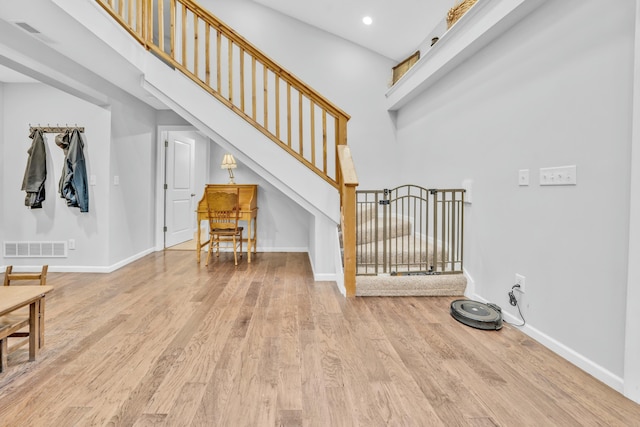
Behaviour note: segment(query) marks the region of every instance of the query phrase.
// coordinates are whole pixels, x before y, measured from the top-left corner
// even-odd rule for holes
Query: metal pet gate
[[[356,252],[357,275],[375,275],[380,274],[403,275],[418,275],[463,273],[463,249],[464,189],[428,189],[413,185],[404,185],[393,189],[356,191],[356,225],[357,229]]]

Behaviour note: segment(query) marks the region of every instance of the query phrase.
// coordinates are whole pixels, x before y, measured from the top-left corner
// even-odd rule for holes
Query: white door
[[[194,178],[194,140],[183,137],[178,133],[168,132],[166,148],[165,199],[165,247],[169,247],[194,238],[195,209]]]

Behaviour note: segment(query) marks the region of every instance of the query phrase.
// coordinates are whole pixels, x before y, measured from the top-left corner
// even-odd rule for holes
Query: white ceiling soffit
[[[37,0],[5,2],[0,1],[0,65],[36,80],[60,89],[100,106],[108,105],[110,99],[125,99],[132,95],[157,109],[166,109],[164,105],[150,96],[140,85],[140,72],[117,52],[111,49],[101,40],[62,10],[51,0]],[[4,73],[0,72],[0,82],[15,83],[20,82],[14,73]],[[39,10],[38,14],[33,14],[32,10]]]
[[[34,83],[38,81],[18,72],[10,68],[0,65],[0,82],[7,83]]]
[[[423,41],[430,40],[432,30],[443,22],[449,9],[456,4],[459,0],[318,0],[313,2],[296,0],[252,0],[258,3],[355,43],[396,61],[401,61],[417,50]],[[374,22],[369,26],[364,25],[361,19],[365,16],[370,16]]]

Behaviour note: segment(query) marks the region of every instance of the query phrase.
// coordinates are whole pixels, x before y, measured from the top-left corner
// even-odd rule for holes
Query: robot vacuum
[[[479,302],[470,300],[460,299],[452,302],[450,306],[450,312],[453,318],[464,324],[478,329],[489,330],[498,330],[502,328],[502,317],[501,308],[494,304],[486,304]]]

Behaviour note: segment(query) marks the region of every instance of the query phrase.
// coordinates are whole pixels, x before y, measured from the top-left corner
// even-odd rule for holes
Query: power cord
[[[511,290],[508,294],[509,296],[510,304],[513,306],[517,306],[518,302],[517,303],[517,299],[514,294],[514,289],[519,288],[520,288],[520,285],[517,284],[513,286]]]
[[[522,324],[511,324],[514,326],[521,327],[525,325],[526,321],[523,316],[517,299],[514,293],[514,289],[519,288],[520,288],[520,284],[515,284],[517,285],[512,286],[511,291],[508,293],[510,305],[518,307],[517,308],[519,313],[522,320]]]

